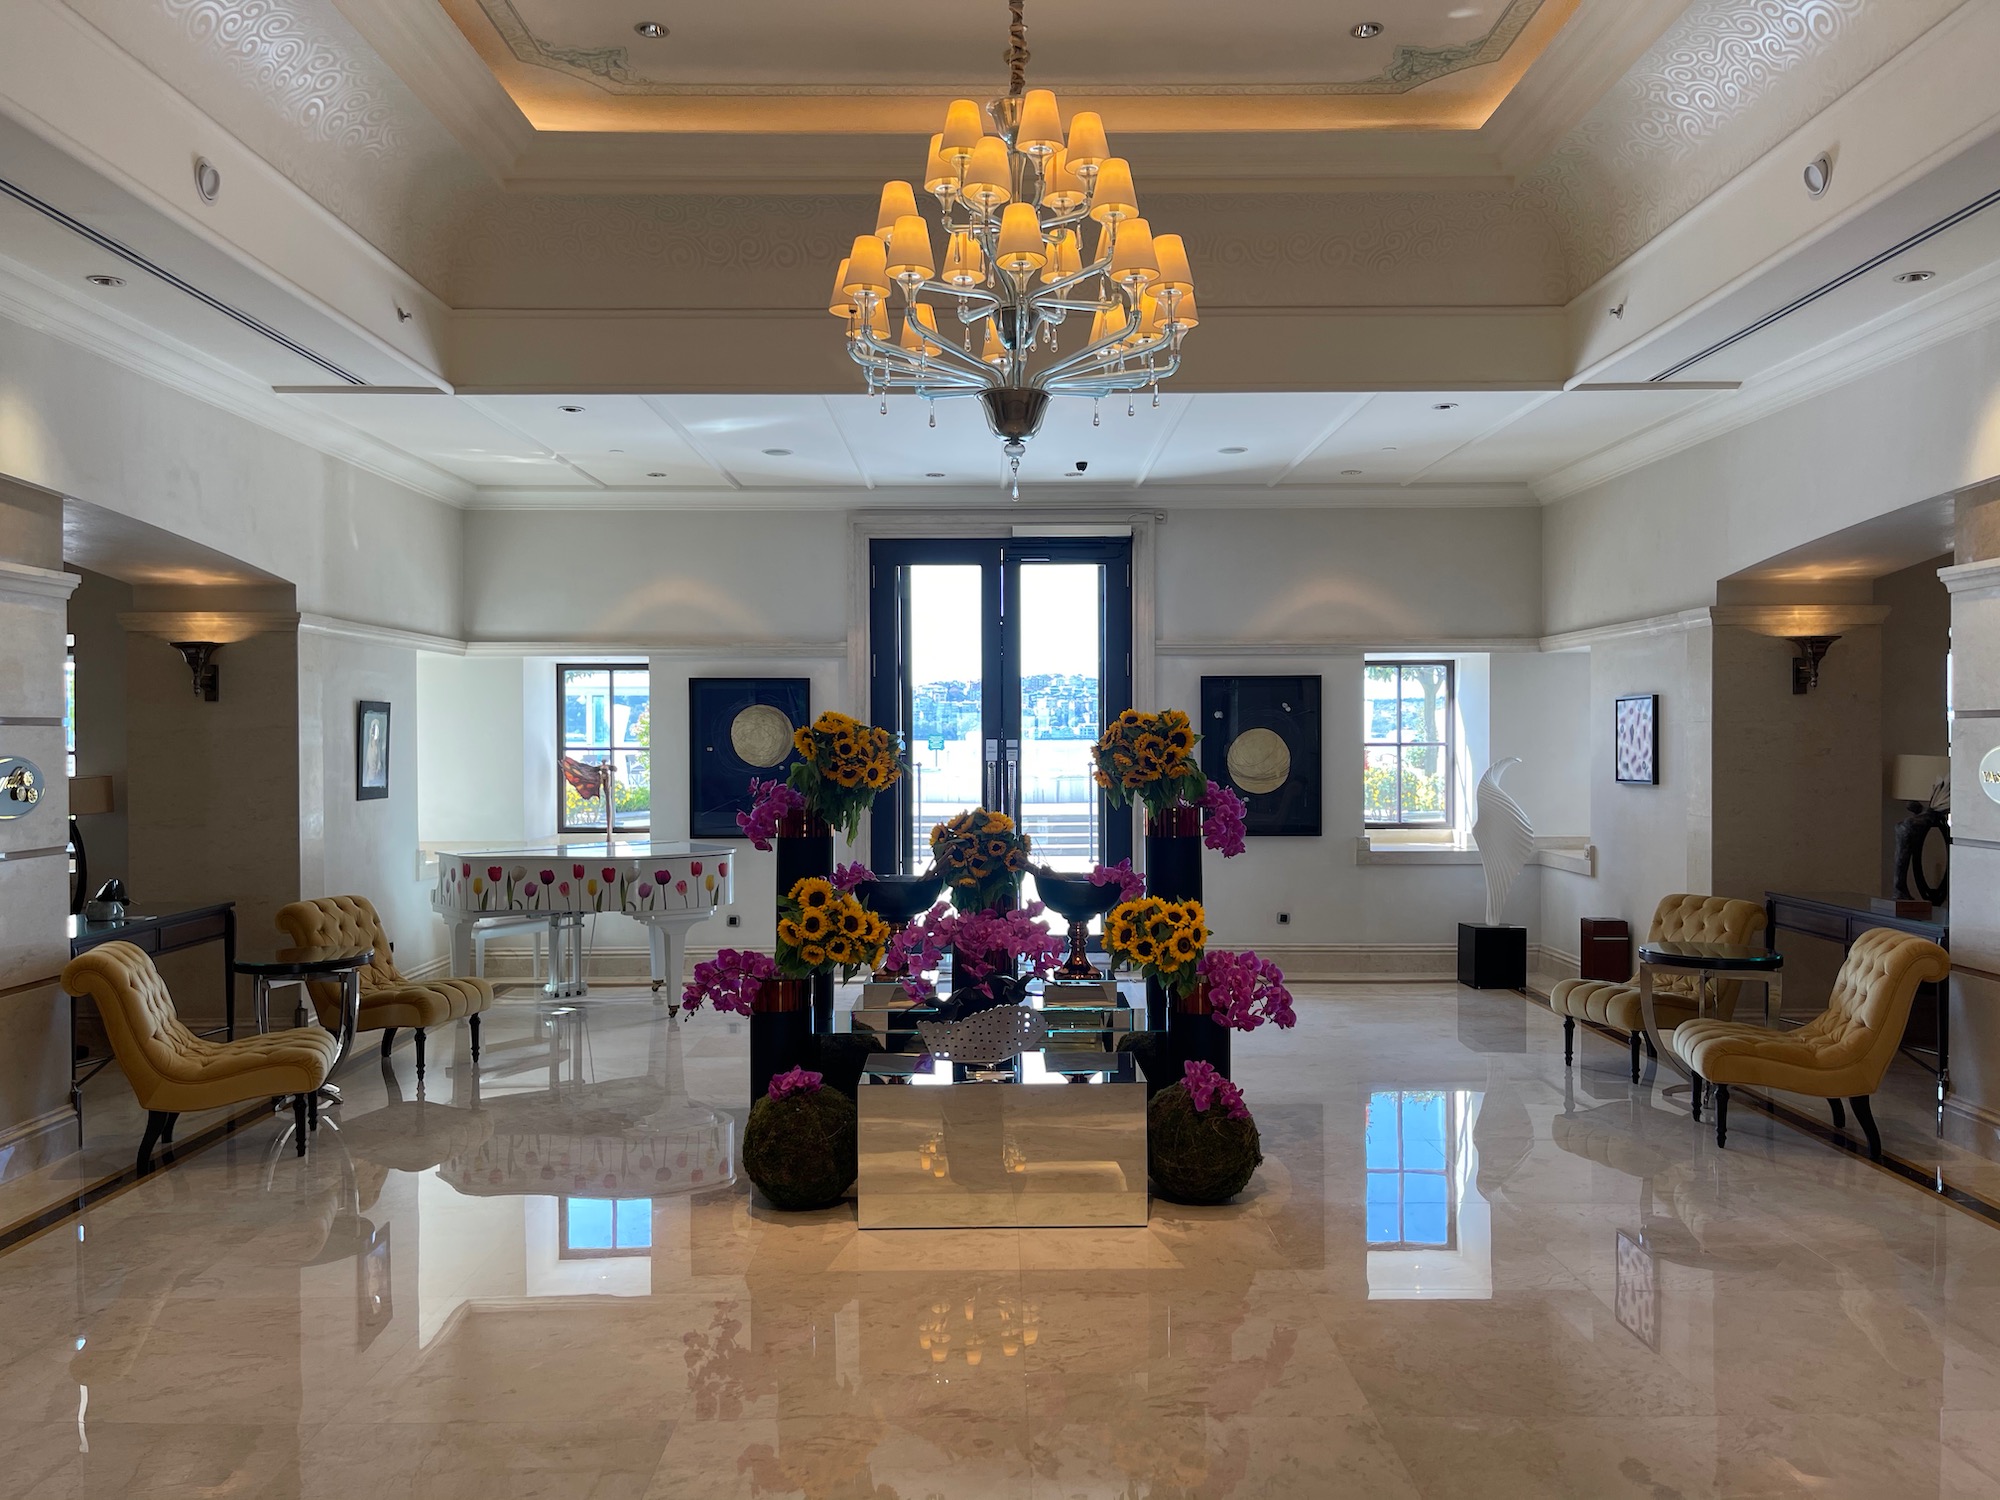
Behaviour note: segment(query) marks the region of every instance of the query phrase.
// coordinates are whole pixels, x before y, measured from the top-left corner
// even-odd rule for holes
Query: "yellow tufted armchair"
[[[411,982],[395,966],[391,943],[371,902],[361,896],[341,895],[291,903],[276,912],[276,923],[298,946],[371,946],[374,956],[371,964],[359,971],[359,1015],[356,1031],[383,1030],[382,1057],[387,1061],[397,1029],[414,1028],[416,1072],[420,1082],[425,1074],[425,1033],[432,1027],[463,1018],[469,1023],[473,1060],[479,1056],[479,1016],[493,1004],[493,989],[482,977],[445,977]],[[334,1030],[339,1024],[341,1000],[338,982],[314,981],[307,986],[322,1023]]]
[[[297,1127],[297,1151],[304,1155],[308,1125],[317,1125],[316,1091],[323,1084],[339,1045],[331,1031],[308,1026],[221,1043],[198,1037],[179,1021],[170,993],[147,953],[131,943],[109,942],[71,959],[59,980],[65,992],[93,999],[101,1015],[115,1056],[149,1118],[138,1153],[138,1171],[149,1172],[155,1145],[171,1142],[179,1113],[220,1108],[258,1098],[292,1097]]]
[[[1664,897],[1656,908],[1646,941],[1706,942],[1748,945],[1765,929],[1766,912],[1755,902],[1691,894],[1675,894]],[[1565,1066],[1573,1062],[1575,1025],[1580,1018],[1627,1033],[1633,1082],[1640,1078],[1640,1044],[1645,1040],[1637,978],[1625,983],[1577,979],[1559,980],[1550,994],[1551,1009],[1563,1017]],[[1656,1018],[1663,1033],[1698,1013],[1696,976],[1675,974],[1657,978],[1654,991]],[[1732,1014],[1739,982],[1726,980],[1714,985],[1718,1008],[1724,1016]]]
[[[1880,1139],[1868,1098],[1877,1090],[1897,1050],[1919,984],[1947,980],[1951,962],[1943,948],[1919,936],[1877,928],[1859,935],[1835,979],[1827,1010],[1796,1030],[1782,1031],[1705,1017],[1686,1021],[1667,1038],[1669,1048],[1694,1073],[1693,1113],[1699,1121],[1706,1087],[1713,1086],[1717,1147],[1726,1144],[1728,1089],[1735,1085],[1756,1086],[1829,1099],[1836,1127],[1845,1128],[1841,1099],[1850,1101],[1867,1137],[1870,1158],[1880,1160]]]

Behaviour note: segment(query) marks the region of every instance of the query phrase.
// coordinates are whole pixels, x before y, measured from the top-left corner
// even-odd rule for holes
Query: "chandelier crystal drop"
[[[1198,322],[1186,249],[1179,234],[1155,235],[1139,208],[1128,162],[1112,153],[1099,115],[1076,111],[1065,133],[1054,93],[1026,87],[1024,0],[1010,0],[1009,92],[981,109],[970,99],[951,102],[940,132],[932,136],[922,186],[939,204],[938,231],[919,213],[913,184],[894,180],[883,187],[875,231],[858,237],[837,272],[829,311],[846,321],[849,356],[863,369],[869,394],[910,392],[928,399],[977,395],[1009,461],[1017,496],[1019,462],[1055,395],[1132,398],[1177,373],[1185,333]],[[1086,231],[1092,232],[1091,260],[1084,261]],[[960,339],[943,331],[958,322]]]

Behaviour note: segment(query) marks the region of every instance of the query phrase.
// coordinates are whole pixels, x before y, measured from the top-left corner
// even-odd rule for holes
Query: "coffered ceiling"
[[[440,0],[527,119],[542,130],[843,129],[866,133],[928,128],[939,104],[957,94],[984,100],[1002,89],[1009,12],[1004,0],[939,5],[933,0],[746,0],[711,7],[629,0]],[[1120,123],[1129,130],[1381,127],[1476,129],[1510,92],[1576,8],[1577,0],[1273,0],[1225,8],[1200,0],[1029,0],[1030,79],[1086,104],[1117,98]],[[641,35],[638,23],[663,29],[660,35]]]

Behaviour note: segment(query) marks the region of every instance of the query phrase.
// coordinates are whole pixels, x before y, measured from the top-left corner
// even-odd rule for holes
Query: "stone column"
[[[1993,504],[2000,485],[1990,485],[1958,497],[1956,562],[1939,573],[1951,595],[1953,729],[1951,747],[1953,844],[1950,874],[1950,940],[1953,962],[1951,1009],[1952,1094],[1946,1101],[1946,1130],[1949,1137],[1991,1153],[2000,1152],[2000,806],[1988,792],[2000,790],[2000,784],[1982,782],[1980,761],[2000,744],[2000,507]]]
[[[60,497],[0,479],[0,756],[31,761],[43,775],[41,799],[22,816],[0,820],[0,1182],[23,1175],[74,1149],[75,1138],[69,1096],[68,1010],[56,979],[67,960],[68,867],[68,795],[63,724],[66,607],[78,577],[62,571],[62,505]]]

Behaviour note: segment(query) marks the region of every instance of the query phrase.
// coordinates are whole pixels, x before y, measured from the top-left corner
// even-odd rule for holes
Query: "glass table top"
[[[1667,940],[1656,940],[1642,944],[1638,951],[1639,962],[1643,963],[1677,967],[1722,970],[1777,970],[1783,968],[1783,953],[1748,945]]]

